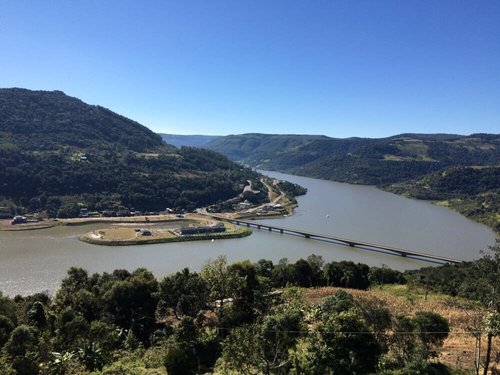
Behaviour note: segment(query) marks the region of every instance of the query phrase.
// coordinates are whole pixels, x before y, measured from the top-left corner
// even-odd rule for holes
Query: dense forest
[[[490,226],[498,232],[500,228],[500,219],[498,215],[500,204],[498,171],[500,164],[500,135],[490,134],[475,134],[468,136],[441,134],[405,134],[379,139],[357,138],[337,139],[323,136],[245,134],[221,137],[203,146],[222,153],[230,158],[251,166],[305,176],[351,183],[376,185],[384,189],[416,198],[445,201],[441,203],[451,207],[465,215]]]
[[[160,136],[141,125],[101,107],[88,105],[61,92],[33,91],[22,89],[0,89],[0,211],[5,215],[20,213],[45,211],[51,216],[65,217],[78,215],[81,207],[85,207],[92,211],[112,210],[126,212],[131,210],[150,211],[165,210],[166,207],[188,209],[210,204],[230,198],[240,193],[248,179],[258,181],[257,174],[230,161],[226,157],[211,151],[192,148],[177,149],[163,142]]]
[[[321,256],[313,255],[292,264],[283,258],[276,264],[268,260],[261,260],[256,263],[245,261],[229,264],[223,256],[207,262],[199,273],[185,269],[158,280],[146,269],[89,275],[82,268],[70,268],[54,298],[42,293],[25,297],[17,296],[13,298],[0,295],[0,374],[194,374],[207,373],[230,374],[417,374],[466,374],[436,361],[437,351],[450,332],[449,321],[434,311],[419,311],[412,315],[400,313],[393,314],[381,300],[373,299],[361,302],[343,288],[367,289],[395,283],[434,288],[443,292],[468,297],[470,308],[475,300],[485,313],[483,328],[490,344],[500,333],[499,287],[500,277],[500,248],[498,244],[480,260],[455,267],[446,266],[403,273],[385,268],[370,267],[348,261],[325,263]],[[342,287],[316,304],[304,303],[302,291],[323,286]],[[482,364],[486,366],[495,359],[491,356]]]

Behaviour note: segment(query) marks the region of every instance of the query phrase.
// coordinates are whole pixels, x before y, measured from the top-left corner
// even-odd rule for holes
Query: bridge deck
[[[376,249],[395,253],[401,256],[412,256],[427,259],[435,260],[448,263],[458,264],[463,263],[463,260],[411,250],[394,247],[350,239],[334,236],[316,233],[289,228],[252,221],[233,219],[217,216],[213,216],[214,219],[226,221],[240,225],[245,225],[249,227],[255,227],[259,229],[263,228],[272,231],[278,231],[281,233],[300,235],[306,238],[320,239],[342,243],[352,247],[358,247]]]

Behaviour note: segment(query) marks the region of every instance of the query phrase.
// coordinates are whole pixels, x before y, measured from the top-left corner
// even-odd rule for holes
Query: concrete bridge
[[[355,240],[334,236],[321,234],[300,230],[283,227],[275,225],[261,223],[257,221],[252,221],[237,219],[232,219],[219,216],[211,216],[215,219],[232,223],[237,225],[251,227],[264,230],[268,230],[270,232],[278,232],[282,234],[287,234],[299,236],[309,239],[313,239],[327,241],[367,250],[376,250],[398,255],[404,257],[411,256],[423,260],[428,260],[440,262],[447,264],[460,264],[464,262],[463,260],[437,255],[405,249]]]

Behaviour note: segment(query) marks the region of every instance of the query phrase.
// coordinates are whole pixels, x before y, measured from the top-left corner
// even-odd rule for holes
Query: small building
[[[204,234],[217,233],[221,233],[226,231],[226,229],[223,223],[218,223],[217,225],[213,226],[206,226],[188,227],[184,227],[180,229],[180,231],[181,235],[187,235]]]
[[[241,202],[235,205],[234,208],[238,210],[245,210],[250,208],[254,206],[249,202],[245,200],[244,202]]]
[[[80,210],[79,217],[85,218],[89,217],[89,215],[88,208],[86,208],[82,207]]]

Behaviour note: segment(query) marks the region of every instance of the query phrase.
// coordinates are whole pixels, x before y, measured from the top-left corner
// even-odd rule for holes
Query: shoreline
[[[35,223],[31,223],[11,225],[10,223],[10,219],[5,219],[9,224],[0,223],[0,231],[13,231],[11,232],[19,231],[40,230],[44,229],[48,229],[59,225],[56,220],[51,220],[43,221]]]
[[[202,235],[179,236],[163,238],[152,238],[136,240],[107,240],[88,237],[86,233],[78,238],[80,241],[95,245],[104,246],[121,246],[142,245],[164,243],[185,242],[207,240],[217,240],[237,238],[243,238],[251,235],[252,231],[243,227],[239,233],[228,233],[222,234],[218,233]]]
[[[169,229],[161,228],[153,229],[149,227],[147,229],[128,226],[122,226],[116,225],[110,228],[95,230],[85,233],[78,238],[80,241],[96,245],[113,246],[143,245],[148,244],[180,242],[189,241],[240,238],[248,236],[252,234],[251,230],[247,228],[243,228],[230,223],[212,219],[208,222],[202,218],[195,220],[191,219],[184,219],[191,224],[196,224],[195,227],[213,226],[222,223],[225,231],[200,233],[194,234],[180,234],[180,228],[186,228],[186,224],[178,220],[179,228],[175,229]]]
[[[95,224],[111,224],[148,225],[163,224],[181,221],[190,221],[213,220],[213,215],[221,217],[227,217],[233,219],[237,218],[254,220],[278,218],[286,217],[294,214],[294,210],[299,205],[296,203],[288,202],[282,208],[287,212],[269,212],[265,214],[260,214],[253,212],[210,213],[204,211],[184,214],[181,218],[174,214],[153,215],[110,217],[99,217],[56,219],[49,219],[34,223],[10,225],[10,219],[0,220],[0,231],[23,231],[49,229],[58,226],[79,226]]]

